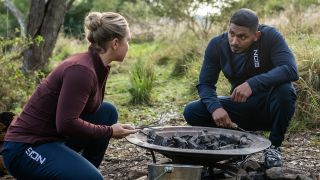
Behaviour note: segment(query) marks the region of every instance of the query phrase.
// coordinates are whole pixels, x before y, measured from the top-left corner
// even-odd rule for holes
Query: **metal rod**
[[[153,151],[154,150],[150,150],[152,156],[153,162],[154,163],[156,163],[156,160],[155,155]]]

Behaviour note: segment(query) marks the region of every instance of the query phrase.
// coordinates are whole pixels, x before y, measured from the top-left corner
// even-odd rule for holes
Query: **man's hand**
[[[216,109],[212,114],[212,117],[215,123],[218,127],[231,128],[236,128],[237,126],[237,124],[233,123],[230,118],[227,112],[222,108],[220,108]]]
[[[247,98],[252,95],[252,90],[248,83],[246,82],[243,83],[235,88],[232,93],[231,96],[231,100],[235,101],[236,102],[246,102]]]
[[[112,137],[118,139],[122,138],[134,133],[138,132],[139,131],[135,129],[134,126],[127,124],[115,124],[111,126],[113,130],[113,134]]]

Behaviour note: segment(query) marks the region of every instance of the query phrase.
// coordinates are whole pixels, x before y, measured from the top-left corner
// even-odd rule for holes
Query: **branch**
[[[73,3],[75,0],[69,0],[67,3],[67,11],[71,9],[69,8],[71,8]]]
[[[4,4],[11,12],[17,20],[20,26],[21,36],[25,37],[25,20],[22,14],[16,7],[11,0],[4,0]]]

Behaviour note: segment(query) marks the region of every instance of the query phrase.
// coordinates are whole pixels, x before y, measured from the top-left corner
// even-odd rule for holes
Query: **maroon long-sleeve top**
[[[65,60],[56,68],[41,82],[23,109],[20,115],[13,120],[5,136],[5,141],[21,142],[28,143],[40,143],[61,140],[68,136],[96,138],[110,138],[112,135],[112,128],[104,125],[95,125],[83,120],[78,117],[82,114],[94,113],[100,106],[104,97],[105,85],[109,72],[110,66],[105,67],[99,55],[90,47],[88,52],[77,54]]]

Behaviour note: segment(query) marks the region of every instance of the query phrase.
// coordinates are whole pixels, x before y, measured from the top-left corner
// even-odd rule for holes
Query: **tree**
[[[181,1],[163,0],[145,0],[153,9],[155,13],[162,17],[167,17],[173,20],[178,23],[182,22],[186,23],[187,27],[195,34],[198,39],[203,39],[201,38],[207,39],[208,35],[216,18],[220,14],[213,12],[217,9],[221,10],[230,4],[234,0],[185,0]],[[207,8],[212,10],[206,14],[202,15],[197,15],[197,11]]]
[[[26,27],[27,27],[26,35],[33,39],[38,39],[38,41],[40,36],[42,40],[40,43],[34,43],[27,48],[23,53],[23,63],[22,68],[24,72],[35,71],[33,70],[43,69],[47,63],[48,59],[51,55],[56,42],[57,37],[62,25],[67,11],[75,0],[32,0],[29,12],[28,19]]]
[[[85,17],[92,8],[93,5],[92,4],[96,1],[86,0],[82,0],[74,3],[70,9],[68,11],[65,17],[63,28],[64,32],[66,35],[70,35],[77,38],[81,39],[83,38],[84,30],[84,19]]]
[[[16,7],[13,3],[12,1],[8,0],[4,0],[4,4],[12,13],[17,20],[18,22],[19,23],[21,36],[25,37],[25,20],[23,15]]]

